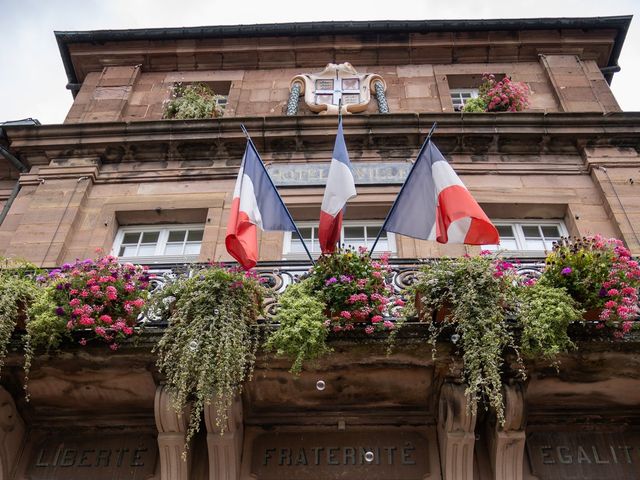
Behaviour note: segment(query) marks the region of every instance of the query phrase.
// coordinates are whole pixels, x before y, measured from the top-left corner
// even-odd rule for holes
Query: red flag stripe
[[[436,240],[441,243],[448,243],[449,227],[455,222],[470,217],[470,223],[464,239],[465,245],[499,244],[499,235],[495,227],[465,187],[458,185],[452,185],[440,191],[438,198],[436,228]]]

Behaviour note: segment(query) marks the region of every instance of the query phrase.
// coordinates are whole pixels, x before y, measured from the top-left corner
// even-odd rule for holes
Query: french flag
[[[332,158],[321,208],[318,235],[320,245],[322,253],[333,253],[340,238],[342,224],[343,212],[347,201],[356,196],[355,180],[353,175],[344,137],[342,125],[342,119],[340,116]]]
[[[499,235],[495,227],[475,200],[438,149],[432,142],[428,141],[426,147],[422,149],[394,204],[385,223],[384,230],[424,240],[435,240],[441,243],[461,243],[474,245],[499,244]]]
[[[241,264],[244,269],[248,270],[256,265],[258,258],[257,228],[266,231],[295,231],[296,228],[281,198],[271,180],[261,159],[252,142],[248,141],[235,186],[225,241],[226,248],[229,254]]]

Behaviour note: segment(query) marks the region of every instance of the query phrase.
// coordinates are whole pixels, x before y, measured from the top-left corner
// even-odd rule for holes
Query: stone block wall
[[[453,112],[449,93],[452,84],[468,87],[476,87],[483,73],[497,73],[509,75],[513,80],[526,83],[531,88],[530,109],[534,111],[554,112],[559,111],[575,112],[594,111],[602,113],[621,110],[594,60],[583,61],[575,55],[540,55],[540,62],[468,63],[401,65],[395,66],[370,64],[353,66],[361,73],[372,72],[380,74],[387,83],[387,97],[391,113],[438,112]],[[144,72],[138,66],[122,67],[105,67],[101,73],[89,72],[66,119],[66,123],[155,120],[162,119],[164,101],[169,99],[172,86],[178,82],[203,82],[230,85],[225,117],[242,116],[279,116],[285,113],[291,79],[297,74],[319,72],[325,65],[319,62],[315,67],[287,68],[252,70],[218,70],[159,72]],[[300,98],[299,115],[314,115]],[[377,104],[373,99],[366,113],[377,114]]]

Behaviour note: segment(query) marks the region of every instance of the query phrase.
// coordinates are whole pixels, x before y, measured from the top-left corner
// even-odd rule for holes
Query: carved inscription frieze
[[[34,444],[27,470],[28,477],[32,480],[87,480],[141,480],[153,477],[157,459],[157,444],[154,435],[124,434],[122,435],[83,435],[47,436]]]
[[[421,480],[429,474],[429,445],[426,437],[416,432],[369,431],[363,432],[316,433],[312,432],[262,434],[254,440],[251,473],[259,480],[289,480],[305,478],[321,478],[326,480],[348,478],[352,480]]]
[[[560,479],[564,480],[583,479],[591,480],[612,479],[630,480],[640,478],[640,432],[610,433],[588,432],[569,432],[555,431],[553,432],[532,432],[527,437],[527,451],[531,467],[532,473],[542,480],[551,480]]]

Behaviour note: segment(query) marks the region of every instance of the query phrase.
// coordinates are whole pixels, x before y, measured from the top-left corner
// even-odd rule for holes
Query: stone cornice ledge
[[[332,150],[337,121],[336,116],[262,117],[238,117],[185,121],[170,120],[46,125],[38,126],[12,126],[5,129],[13,152],[31,165],[42,165],[56,159],[94,157],[106,162],[158,160],[192,160],[236,158],[243,151],[245,140],[239,125],[245,124],[261,154],[278,158],[281,153]],[[613,146],[640,149],[640,112],[596,113],[553,113],[521,112],[517,113],[483,114],[431,113],[344,116],[344,131],[350,151],[385,150],[405,153],[417,150],[434,122],[438,124],[434,137],[443,152],[450,154],[473,154],[500,153],[532,155],[562,153],[578,154],[584,147]]]

